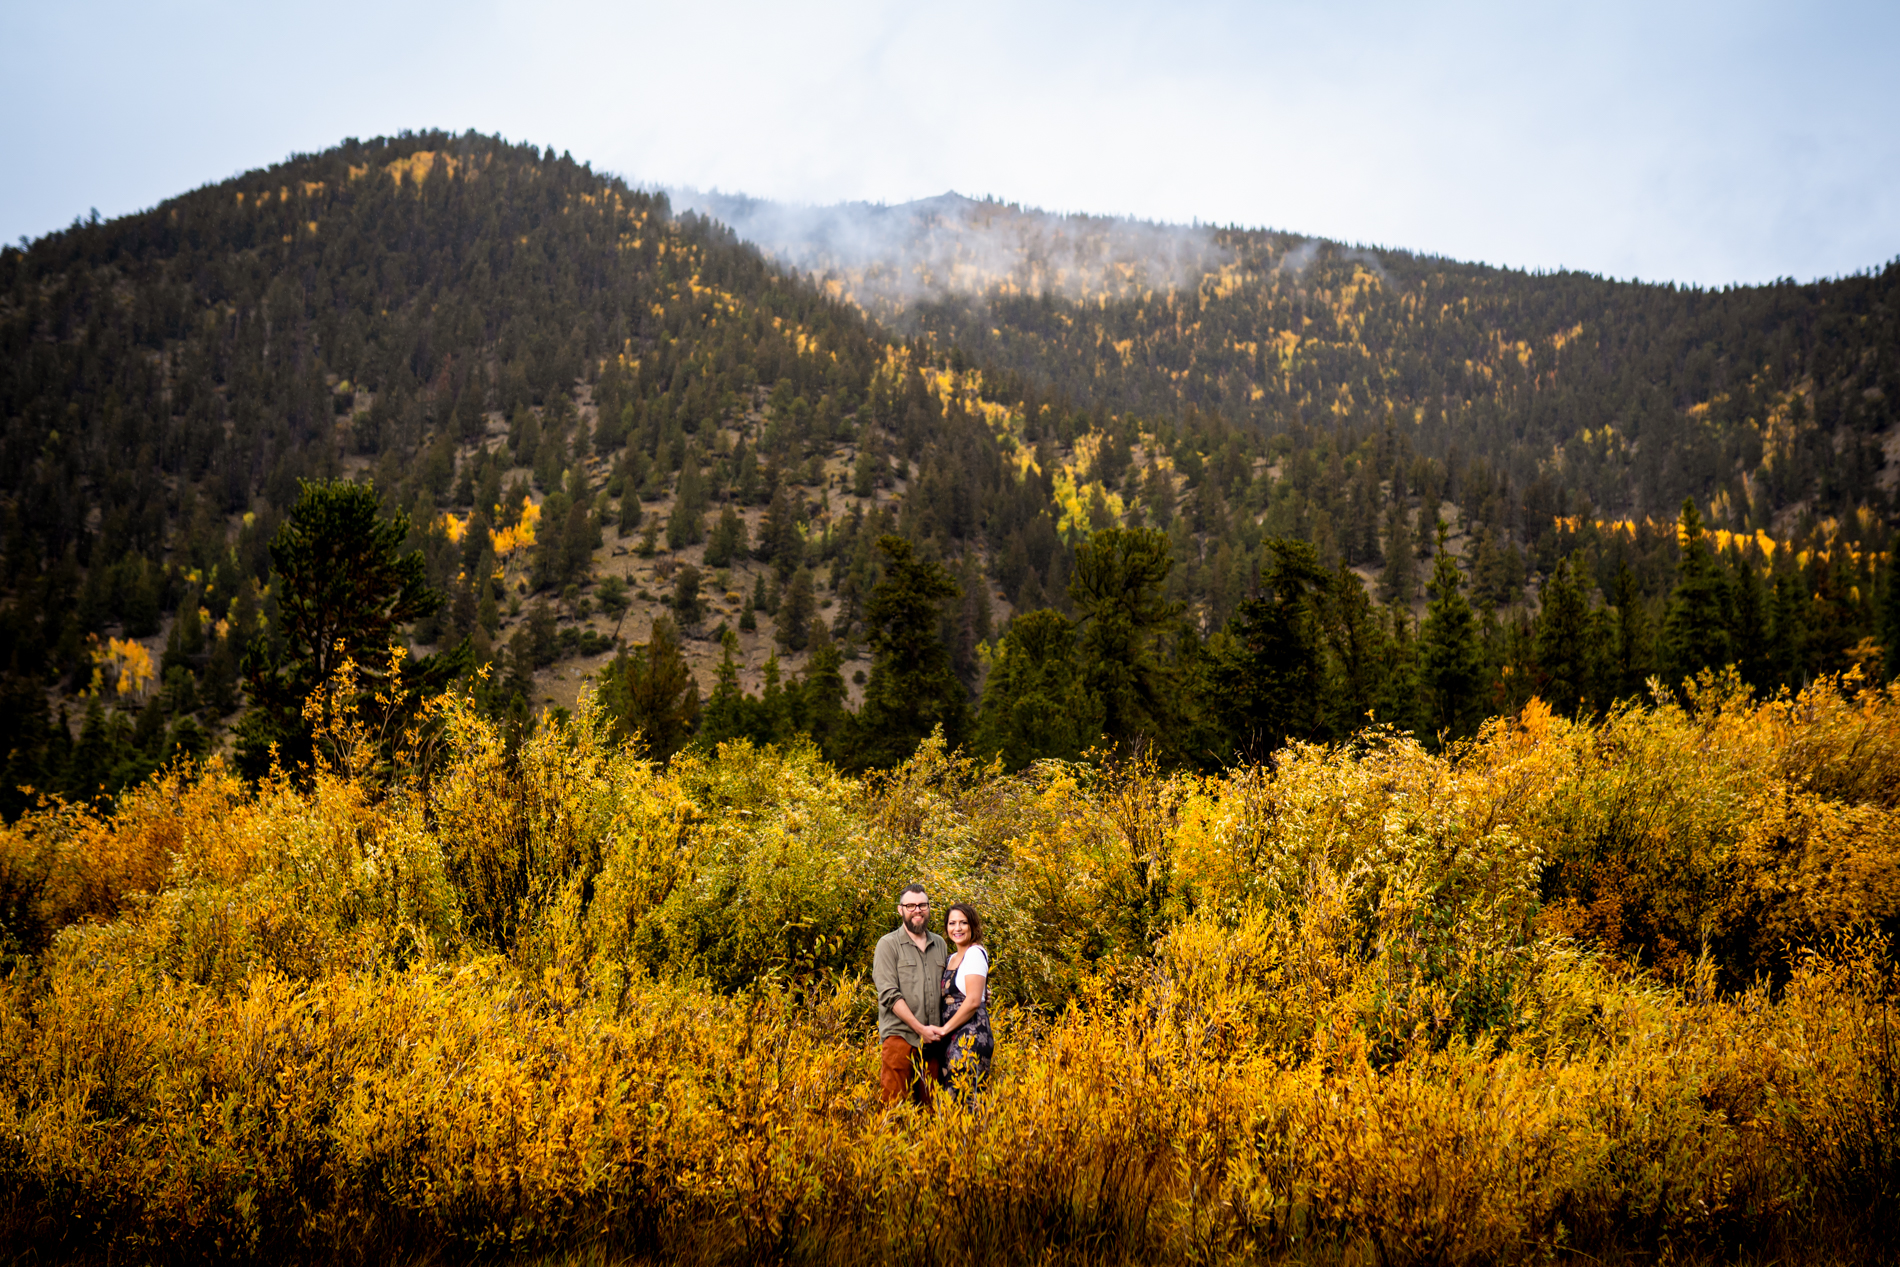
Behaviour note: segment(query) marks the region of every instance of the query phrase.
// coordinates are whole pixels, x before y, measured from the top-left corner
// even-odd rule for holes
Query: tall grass
[[[397,778],[344,729],[324,770],[249,788],[218,764],[155,778],[106,812],[49,803],[0,834],[0,898],[9,967],[0,994],[0,1209],[9,1244],[48,1257],[383,1259],[587,1251],[695,1261],[1484,1262],[1576,1256],[1848,1258],[1880,1253],[1895,1207],[1895,970],[1887,942],[1899,898],[1900,694],[1832,684],[1765,704],[1707,678],[1689,700],[1573,725],[1534,705],[1444,756],[1383,731],[1208,779],[1127,766],[1050,764],[1008,777],[928,745],[907,766],[864,782],[840,777],[809,751],[726,747],[657,768],[615,744],[587,705],[511,750],[462,698],[439,703],[447,758],[430,778]],[[884,1110],[874,1096],[874,1006],[864,969],[909,879],[984,909],[996,964],[996,1077],[976,1112]]]

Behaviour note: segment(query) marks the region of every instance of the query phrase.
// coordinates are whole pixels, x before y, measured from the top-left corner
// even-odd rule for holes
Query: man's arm
[[[891,1007],[893,1000],[902,1001],[898,983],[894,949],[882,938],[876,945],[873,964],[873,981],[880,1007]]]

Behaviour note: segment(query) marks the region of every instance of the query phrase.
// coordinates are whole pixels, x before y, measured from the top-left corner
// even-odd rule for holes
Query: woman
[[[947,961],[942,980],[943,1022],[938,1074],[944,1086],[963,1099],[973,1094],[989,1070],[994,1045],[989,1019],[987,981],[990,971],[980,916],[970,904],[957,902],[948,909],[945,929],[955,951]]]

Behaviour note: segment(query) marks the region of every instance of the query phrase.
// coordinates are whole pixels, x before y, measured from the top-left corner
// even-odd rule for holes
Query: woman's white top
[[[986,952],[981,945],[972,945],[964,953],[955,974],[955,981],[957,989],[968,997],[967,977],[974,975],[985,977],[985,998],[987,994],[987,977],[989,973],[989,963]]]

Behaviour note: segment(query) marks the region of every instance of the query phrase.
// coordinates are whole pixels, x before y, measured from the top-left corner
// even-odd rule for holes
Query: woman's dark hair
[[[970,927],[972,944],[979,945],[983,944],[983,927],[981,919],[975,908],[967,903],[957,902],[948,907],[945,916],[946,934],[950,915],[959,912],[963,913]]]

